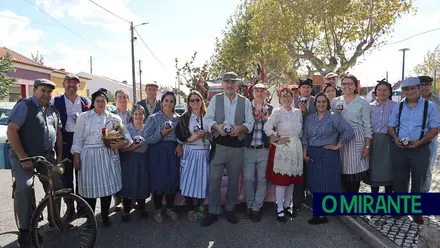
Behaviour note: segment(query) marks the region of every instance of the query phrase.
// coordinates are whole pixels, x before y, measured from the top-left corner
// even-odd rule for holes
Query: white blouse
[[[198,118],[193,112],[189,120],[189,125],[188,127],[191,135],[193,135],[195,126],[200,125],[201,125],[201,121],[199,117],[199,120]],[[208,139],[199,139],[195,141],[187,144],[203,146],[204,144],[205,146],[210,144]],[[203,130],[205,133],[209,133],[209,129],[208,131],[205,127],[203,127]]]
[[[291,111],[287,111],[283,106],[278,108],[274,109],[268,120],[266,122],[263,128],[268,137],[273,134],[281,138],[284,137],[298,136],[301,137],[302,133],[302,127],[303,119],[302,113],[299,108],[294,108],[293,107]]]
[[[98,115],[94,110],[90,110],[82,113],[78,117],[73,138],[73,142],[71,150],[71,153],[81,153],[82,148],[86,146],[105,147],[103,140],[102,134],[102,130],[105,126],[108,121],[113,119],[122,122],[122,118],[117,115],[106,111],[101,115]],[[125,139],[129,141],[127,147],[131,145],[133,142],[128,131],[124,128],[124,133]]]

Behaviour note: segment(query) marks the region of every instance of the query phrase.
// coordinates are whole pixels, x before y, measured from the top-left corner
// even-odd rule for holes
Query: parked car
[[[182,115],[186,110],[186,106],[182,105],[179,105],[175,107],[175,112],[180,115]]]
[[[0,102],[0,143],[7,143],[7,137],[6,133],[7,129],[7,125],[9,120],[9,116],[11,112],[13,107],[15,106],[16,102]]]
[[[117,110],[116,106],[112,105],[107,105],[106,108],[107,111],[112,112],[116,111]]]

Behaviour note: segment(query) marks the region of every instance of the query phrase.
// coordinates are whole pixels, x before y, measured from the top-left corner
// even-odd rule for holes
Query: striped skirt
[[[121,160],[122,182],[123,186],[121,191],[119,193],[120,198],[143,199],[150,197],[148,174],[148,169],[147,156],[145,152],[121,152],[120,155]]]
[[[202,199],[206,198],[207,194],[208,183],[209,177],[209,167],[210,151],[209,147],[204,146],[188,145],[183,146],[183,156],[180,163],[180,187],[182,196],[191,197],[195,198]]]
[[[85,145],[81,151],[80,156],[80,170],[78,173],[78,187],[79,195],[85,198],[98,198],[112,195],[120,191],[122,187],[120,158],[119,157],[119,152],[110,150],[103,145]]]
[[[342,162],[342,180],[345,182],[357,182],[365,180],[368,176],[369,162],[369,158],[361,159],[363,150],[365,146],[365,140],[363,130],[361,126],[351,124],[352,128],[354,129],[355,137],[354,139],[340,149],[340,153]]]
[[[307,168],[307,179],[308,187],[312,193],[334,193],[341,192],[341,161],[339,151],[330,150],[322,147],[308,147],[308,156],[314,161],[309,161]]]
[[[166,193],[171,193],[176,192],[179,188],[179,182],[180,162],[178,158],[175,154],[175,150],[178,142],[170,141],[160,141],[160,142],[149,147],[147,153],[148,172],[151,192]]]

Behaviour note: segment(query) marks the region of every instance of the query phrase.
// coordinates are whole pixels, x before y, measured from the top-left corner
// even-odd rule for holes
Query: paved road
[[[274,209],[268,209],[260,223],[253,223],[247,220],[241,219],[239,223],[235,225],[229,224],[223,217],[211,227],[203,228],[197,223],[187,221],[184,209],[180,208],[179,214],[180,218],[176,223],[166,218],[162,224],[155,223],[152,218],[142,220],[135,218],[137,213],[133,213],[132,221],[128,223],[121,223],[119,213],[113,213],[112,218],[114,224],[112,228],[104,229],[100,226],[96,246],[108,248],[116,247],[120,248],[129,247],[158,247],[162,248],[173,247],[211,247],[215,248],[226,247],[230,248],[239,247],[267,248],[274,247],[307,247],[320,248],[329,247],[366,248],[370,247],[355,234],[350,231],[336,219],[331,219],[327,225],[313,226],[306,223],[311,216],[310,210],[303,210],[298,217],[283,224],[276,221]],[[0,170],[0,247],[15,247],[17,237],[12,207],[10,170]],[[37,198],[42,196],[41,185],[37,185]]]

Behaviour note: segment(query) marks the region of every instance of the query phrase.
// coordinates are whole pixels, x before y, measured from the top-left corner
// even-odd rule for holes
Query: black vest
[[[44,133],[46,121],[42,113],[37,105],[33,102],[31,98],[26,99],[22,99],[22,101],[25,101],[28,109],[28,114],[24,123],[19,130],[19,134],[21,143],[24,150],[28,156],[44,156],[45,149],[44,142]],[[51,110],[51,114],[54,119],[54,125],[55,130],[57,129],[56,124],[59,120],[58,118],[57,111],[52,104],[50,106]]]

